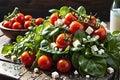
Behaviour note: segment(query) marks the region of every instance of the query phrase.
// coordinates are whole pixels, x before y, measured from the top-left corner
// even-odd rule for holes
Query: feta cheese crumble
[[[50,74],[52,74],[52,78],[59,78],[59,73],[55,71]]]
[[[82,44],[80,42],[79,40],[75,40],[73,43],[74,48],[75,47],[77,47]]]
[[[93,28],[89,26],[86,30],[85,32],[89,34],[90,34],[95,30]]]
[[[92,45],[94,46],[91,46],[91,51],[96,52],[94,51],[98,51],[98,49],[96,45]]]
[[[34,72],[37,73],[39,72],[39,69],[38,68],[34,68]]]
[[[76,69],[74,72],[74,75],[78,75],[78,71]]]
[[[112,67],[108,67],[107,70],[107,72],[111,74],[112,72],[113,74],[114,70]]]
[[[17,61],[17,57],[14,55],[11,56],[11,61],[13,62]]]

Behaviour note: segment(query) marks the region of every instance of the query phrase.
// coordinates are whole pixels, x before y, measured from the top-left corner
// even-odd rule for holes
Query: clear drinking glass
[[[117,31],[115,30],[120,30],[120,0],[114,0],[111,11],[110,12],[110,32]]]

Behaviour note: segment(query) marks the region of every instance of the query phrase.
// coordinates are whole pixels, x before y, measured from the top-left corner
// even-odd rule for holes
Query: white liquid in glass
[[[110,11],[110,32],[117,31],[115,30],[120,30],[120,8],[118,9],[114,9]]]

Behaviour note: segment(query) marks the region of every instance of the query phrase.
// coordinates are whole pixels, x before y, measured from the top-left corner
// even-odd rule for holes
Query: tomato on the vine
[[[50,17],[50,23],[54,25],[55,21],[57,21],[57,20],[59,17],[58,13],[53,13]]]
[[[31,19],[34,18],[30,15],[25,15],[25,21],[33,20]]]
[[[64,73],[70,71],[71,67],[71,62],[69,60],[65,59],[60,59],[57,63],[57,68],[59,71]]]
[[[14,22],[16,22],[16,17],[14,17],[10,19],[10,21],[13,25]]]
[[[3,26],[7,28],[11,28],[12,25],[10,21],[5,21],[4,23],[3,21]]]
[[[73,44],[72,43],[72,39],[70,35],[66,33],[63,33],[59,35],[58,36],[56,40],[56,43],[57,47],[64,49],[69,45]]]
[[[35,20],[35,24],[39,26],[44,20],[43,18],[38,18]]]
[[[27,28],[31,26],[31,21],[25,21],[24,26],[25,29],[29,29]]]
[[[77,19],[72,13],[68,13],[65,17],[63,23],[64,21],[64,25],[65,23],[68,27],[71,23],[71,22],[77,20]]]
[[[24,15],[23,13],[18,13],[16,17],[16,21],[22,23],[24,23],[25,20]]]
[[[51,68],[52,64],[52,60],[50,56],[43,55],[39,57],[38,62],[38,66],[42,69],[46,70]]]
[[[18,22],[14,22],[12,26],[12,29],[22,29],[23,28],[22,24]]]
[[[30,67],[34,61],[35,59],[34,53],[31,51],[27,51],[23,52],[23,53],[20,57],[21,62],[27,67]]]
[[[84,26],[80,23],[76,21],[74,21],[70,24],[70,28],[69,28],[71,33],[76,34],[74,33],[78,30],[84,30]]]
[[[107,33],[104,27],[102,26],[101,25],[98,29],[93,32],[93,35],[98,35],[99,37],[99,41],[102,41],[106,38],[107,34]]]
[[[89,19],[88,24],[93,25],[93,27],[96,23],[97,22],[95,17],[93,16],[91,16],[90,21]]]

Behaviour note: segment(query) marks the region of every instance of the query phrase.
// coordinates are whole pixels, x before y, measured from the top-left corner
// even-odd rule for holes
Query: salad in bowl
[[[69,72],[71,69],[75,69],[82,75],[89,75],[97,77],[103,77],[107,71],[108,68],[110,67],[115,70],[119,70],[120,64],[120,40],[116,37],[119,35],[120,31],[115,31],[111,33],[106,29],[106,25],[105,23],[100,21],[100,19],[96,18],[96,16],[89,14],[87,14],[85,9],[82,5],[76,10],[70,7],[64,6],[59,9],[52,9],[48,11],[52,13],[49,17],[48,15],[41,25],[29,28],[29,30],[26,34],[25,36],[18,36],[13,44],[5,44],[2,50],[2,54],[6,54],[12,57],[12,56],[16,56],[16,58],[20,60],[25,66],[30,68],[32,69],[38,67],[41,69],[45,70],[49,70],[50,69],[54,66],[59,71],[63,73]]]

